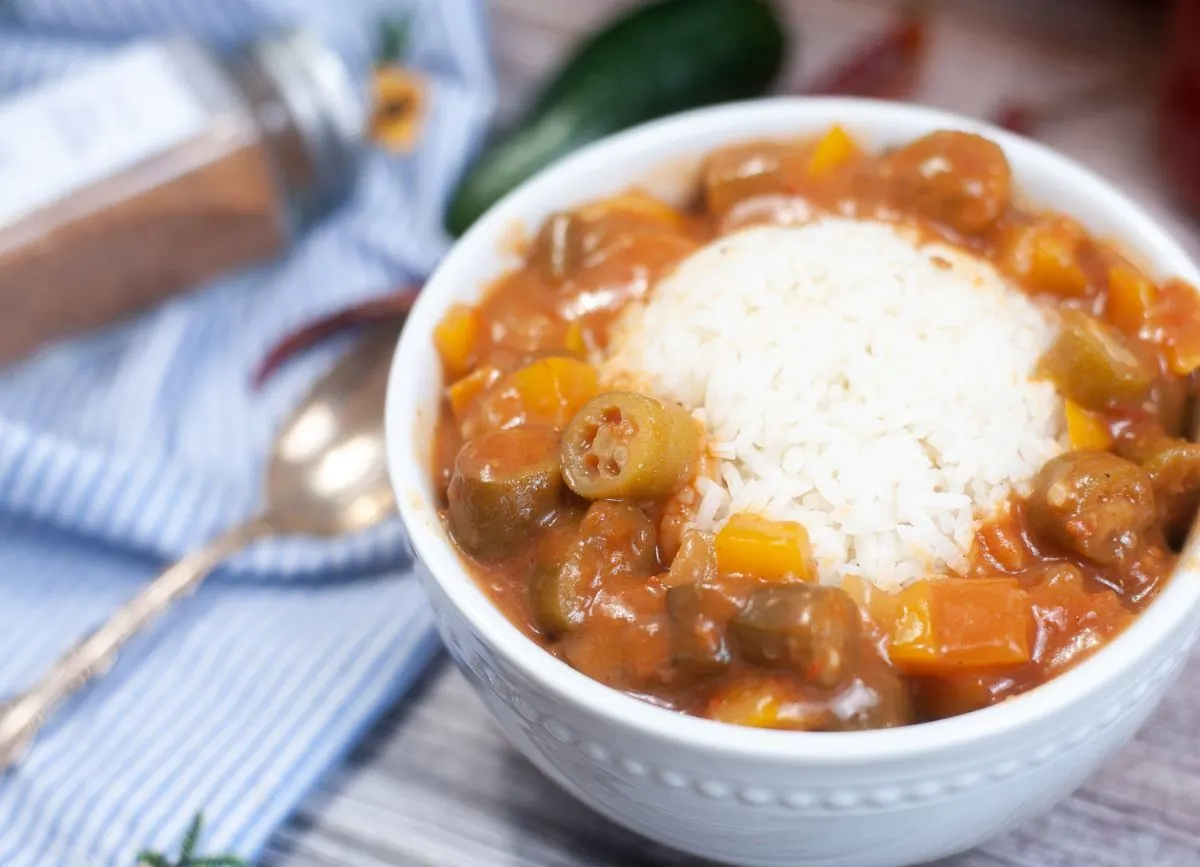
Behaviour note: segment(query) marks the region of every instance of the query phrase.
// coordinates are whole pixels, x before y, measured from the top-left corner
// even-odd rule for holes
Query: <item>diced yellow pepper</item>
[[[480,422],[486,430],[524,424],[536,424],[563,428],[580,408],[599,393],[598,375],[593,367],[577,359],[566,357],[549,357],[537,361],[510,374],[489,390],[480,407]]]
[[[433,338],[440,357],[447,371],[454,377],[462,376],[469,371],[476,351],[476,343],[480,329],[479,315],[473,307],[463,304],[456,304],[451,307],[435,328]]]
[[[1031,635],[1034,630],[1033,615],[1028,596],[1015,579],[946,577],[918,581],[902,590],[896,597],[897,609],[888,631],[887,649],[891,662],[907,673],[933,675],[962,670],[1010,666],[1028,662],[1031,657]]]
[[[1087,278],[1079,262],[1075,257],[1075,251],[1068,239],[1057,235],[1049,234],[1041,237],[1034,243],[1031,253],[1032,259],[1029,277],[1041,291],[1047,291],[1062,297],[1086,297]]]
[[[809,174],[814,177],[829,173],[845,164],[854,155],[856,148],[854,141],[841,126],[834,124],[818,142],[809,159],[807,169]]]
[[[1072,448],[1083,450],[1108,450],[1112,445],[1113,441],[1109,430],[1100,417],[1069,400],[1065,400],[1064,406],[1068,436]]]
[[[456,421],[461,425],[467,418],[476,400],[501,377],[500,369],[485,364],[447,387],[447,398]]]
[[[579,409],[596,395],[599,389],[597,371],[589,365],[573,358],[550,357],[536,362],[513,374],[513,381],[524,402],[529,421],[540,421],[560,427],[565,426]]]
[[[804,526],[794,522],[776,522],[754,514],[736,514],[731,517],[718,533],[715,542],[718,568],[721,573],[742,573],[772,579],[794,576],[808,582],[816,578],[809,538]]]
[[[1106,319],[1125,333],[1135,337],[1147,322],[1147,318],[1157,302],[1157,289],[1153,283],[1136,269],[1126,263],[1117,263],[1109,268]]]

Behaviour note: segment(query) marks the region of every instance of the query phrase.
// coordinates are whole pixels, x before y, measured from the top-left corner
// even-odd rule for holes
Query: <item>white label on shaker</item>
[[[67,77],[0,103],[0,227],[181,143],[201,132],[207,124],[207,110],[186,86],[168,52],[160,46],[142,44],[91,65],[79,74]]]

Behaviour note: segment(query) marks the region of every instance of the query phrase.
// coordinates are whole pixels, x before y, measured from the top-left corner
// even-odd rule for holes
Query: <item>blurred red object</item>
[[[1165,75],[1162,87],[1158,123],[1158,146],[1166,170],[1189,206],[1200,214],[1200,0],[1175,0],[1169,25]]]

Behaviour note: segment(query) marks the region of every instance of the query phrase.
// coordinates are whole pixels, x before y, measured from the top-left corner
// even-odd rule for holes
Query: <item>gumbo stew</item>
[[[1193,372],[1200,364],[1200,295],[1181,280],[1156,281],[1115,247],[1093,237],[1068,216],[1018,207],[1009,165],[997,144],[973,134],[941,130],[882,154],[868,154],[840,127],[812,140],[751,142],[713,152],[704,165],[694,207],[679,210],[636,190],[550,216],[529,245],[521,266],[500,278],[477,305],[452,307],[433,335],[448,383],[435,443],[436,486],[444,495],[444,520],[479,583],[511,621],[553,655],[600,682],[666,708],[749,726],[822,731],[889,727],[960,714],[1005,700],[1051,679],[1111,640],[1153,599],[1171,572],[1200,500],[1200,446],[1185,439]],[[793,223],[823,214],[900,223],[990,261],[1019,289],[1059,311],[1061,327],[1038,369],[1064,399],[1068,449],[1037,472],[1030,494],[978,528],[967,573],[933,576],[889,593],[853,576],[837,587],[818,583],[804,526],[736,513],[713,534],[695,529],[696,477],[709,471],[704,429],[684,408],[648,394],[609,390],[594,364],[622,307],[651,293],[655,280],[711,239],[752,225]]]

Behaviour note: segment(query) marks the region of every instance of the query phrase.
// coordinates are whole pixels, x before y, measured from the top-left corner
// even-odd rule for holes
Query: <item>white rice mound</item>
[[[649,298],[622,313],[601,369],[609,387],[629,387],[684,403],[707,428],[713,471],[695,482],[699,503],[694,525],[715,531],[735,512],[800,522],[809,533],[822,582],[837,583],[849,573],[889,590],[921,577],[965,571],[975,529],[1006,505],[1012,493],[1028,494],[1029,482],[1045,462],[1065,449],[1062,401],[1050,384],[1031,378],[1037,361],[1057,332],[1057,315],[1008,284],[989,263],[951,246],[921,242],[907,230],[883,223],[830,218],[799,226],[750,228],[716,240],[689,257],[653,288]]]

